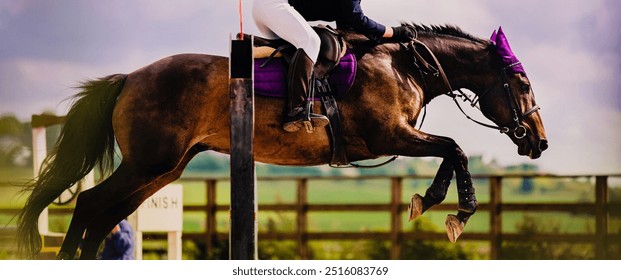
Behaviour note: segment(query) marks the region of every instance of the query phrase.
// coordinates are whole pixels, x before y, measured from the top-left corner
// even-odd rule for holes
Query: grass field
[[[27,193],[21,194],[20,195],[21,185],[25,184],[28,180],[32,179],[33,173],[32,169],[28,168],[0,168],[0,208],[20,208],[25,202],[27,198]],[[0,214],[0,226],[7,224],[11,220],[12,216],[4,214]]]

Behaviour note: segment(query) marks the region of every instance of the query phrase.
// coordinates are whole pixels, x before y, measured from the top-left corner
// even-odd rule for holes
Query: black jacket
[[[357,32],[365,35],[373,39],[381,38],[385,32],[386,28],[385,26],[376,22],[364,15],[360,5],[361,0],[288,0],[289,4],[295,8],[307,21],[335,21],[338,29],[352,29]]]

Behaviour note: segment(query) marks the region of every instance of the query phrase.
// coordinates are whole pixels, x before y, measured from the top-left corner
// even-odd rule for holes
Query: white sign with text
[[[159,191],[148,199],[136,210],[137,220],[136,230],[143,232],[161,232],[182,231],[183,223],[183,192],[182,185],[178,184],[170,184]]]

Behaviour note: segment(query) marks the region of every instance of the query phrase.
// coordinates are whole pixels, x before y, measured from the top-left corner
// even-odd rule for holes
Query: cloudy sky
[[[523,63],[533,84],[550,143],[550,149],[534,162],[547,171],[561,173],[621,173],[621,59],[621,2],[614,0],[531,0],[509,1],[485,0],[364,0],[361,5],[368,16],[387,25],[397,25],[402,21],[430,24],[453,24],[476,36],[488,38],[494,29],[502,25],[516,53]],[[115,73],[127,73],[168,55],[189,52],[227,55],[229,34],[238,32],[237,0],[54,0],[0,0],[0,114],[11,113],[26,121],[30,115],[49,110],[64,115],[67,103],[62,101],[74,94],[73,88],[78,82]],[[503,165],[532,161],[517,155],[517,149],[506,136],[472,123],[462,117],[449,98],[439,98],[430,104],[423,131],[453,137],[469,155],[483,155],[495,158]],[[253,1],[244,0],[244,28],[246,32],[257,33],[249,11]]]

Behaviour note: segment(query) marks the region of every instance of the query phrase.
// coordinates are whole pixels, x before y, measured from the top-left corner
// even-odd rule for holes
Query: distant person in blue
[[[308,21],[335,21],[338,29],[350,29],[365,35],[373,41],[379,42],[381,38],[390,38],[395,41],[404,42],[411,41],[414,37],[414,32],[404,26],[388,27],[369,18],[364,14],[360,4],[362,0],[254,0],[253,17],[258,29],[268,39],[282,38],[292,44],[297,50],[290,61],[287,78],[288,82],[288,95],[283,125],[283,129],[288,132],[295,132],[304,127],[304,123],[310,121],[306,119],[306,108],[305,104],[314,65],[318,58],[320,47],[320,37],[311,27]],[[317,127],[326,125],[330,122],[325,116],[317,114],[311,114],[312,124]]]
[[[105,239],[104,248],[101,254],[101,260],[134,260],[134,233],[133,229],[130,225],[127,220],[123,219],[111,232]]]

